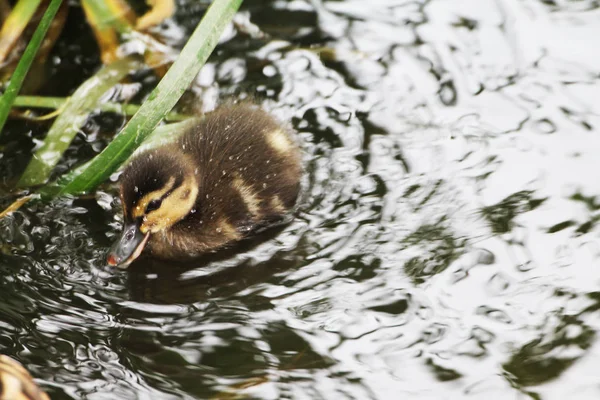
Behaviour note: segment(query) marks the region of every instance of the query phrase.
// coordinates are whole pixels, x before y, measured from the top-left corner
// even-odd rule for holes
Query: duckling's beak
[[[121,237],[114,243],[109,252],[107,259],[107,263],[111,266],[116,266],[120,268],[127,268],[131,262],[137,258],[141,253],[147,242],[150,236],[150,232],[144,235],[139,229],[139,225],[134,222],[125,223]]]

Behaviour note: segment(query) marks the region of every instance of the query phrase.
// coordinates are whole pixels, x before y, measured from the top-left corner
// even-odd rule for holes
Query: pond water
[[[31,204],[0,222],[0,351],[21,361],[53,399],[177,398],[346,399],[591,399],[600,398],[600,263],[600,181],[597,176],[600,150],[599,3],[594,0],[441,0],[419,1],[387,0],[246,0],[240,15],[197,80],[196,89],[207,109],[215,99],[252,96],[294,125],[306,156],[307,192],[295,222],[250,248],[198,263],[186,272],[148,259],[125,272],[105,266],[105,252],[121,227],[116,182],[103,185],[95,196]],[[78,6],[74,3],[62,39],[55,49],[45,95],[66,95],[99,67],[99,58]],[[13,120],[1,140],[0,167],[4,194],[13,185],[48,125]],[[99,113],[89,120],[58,168],[59,173],[97,153],[123,123],[120,116]],[[182,45],[203,13],[208,1],[180,1],[177,16],[159,30],[171,44]],[[150,73],[139,77],[146,94],[157,82]]]

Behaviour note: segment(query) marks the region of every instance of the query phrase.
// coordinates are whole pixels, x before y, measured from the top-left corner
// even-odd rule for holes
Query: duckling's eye
[[[161,205],[162,203],[162,199],[154,199],[148,203],[146,210],[146,213],[148,213],[158,209]]]

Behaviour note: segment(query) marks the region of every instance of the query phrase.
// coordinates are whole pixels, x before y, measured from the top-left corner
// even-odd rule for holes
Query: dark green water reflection
[[[0,350],[24,363],[53,398],[153,398],[436,399],[480,398],[497,399],[599,399],[600,249],[598,217],[600,135],[599,24],[600,11],[596,1],[438,0],[415,2],[393,0],[287,1],[245,0],[244,13],[263,33],[239,22],[200,75],[196,88],[207,109],[218,98],[253,96],[294,125],[306,154],[308,194],[294,223],[238,251],[201,260],[190,268],[143,259],[125,273],[104,266],[105,251],[119,230],[120,215],[114,182],[103,186],[94,199],[60,199],[51,204],[32,204],[0,222]],[[73,3],[70,24],[57,48],[45,94],[66,95],[99,66],[93,40]],[[14,121],[0,143],[0,169],[4,191],[17,179],[46,126]],[[115,115],[99,114],[90,119],[61,164],[61,172],[99,152],[123,121]],[[176,18],[160,29],[170,42],[181,45],[202,14],[207,2],[182,1]],[[143,96],[156,82],[150,74],[139,74]]]

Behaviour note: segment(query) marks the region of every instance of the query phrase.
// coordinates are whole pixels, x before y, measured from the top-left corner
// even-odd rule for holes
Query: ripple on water
[[[599,323],[598,218],[600,187],[595,175],[600,142],[595,134],[600,122],[597,67],[598,6],[596,1],[561,2],[533,1],[406,2],[402,0],[348,1],[245,2],[251,24],[240,19],[197,80],[205,109],[212,106],[211,96],[254,96],[297,129],[307,167],[306,191],[295,222],[233,254],[206,257],[192,268],[143,259],[124,273],[104,266],[104,253],[121,225],[114,184],[106,185],[96,199],[66,199],[30,205],[0,221],[0,350],[24,363],[54,398],[221,398],[237,395],[259,398],[480,398],[598,398],[596,380]],[[13,123],[0,159],[7,183],[16,177],[21,156],[32,147],[31,126]],[[105,145],[97,117],[59,166],[63,170]],[[166,39],[177,45],[205,8],[190,1],[164,29]],[[142,93],[153,84],[152,79],[142,82]]]

